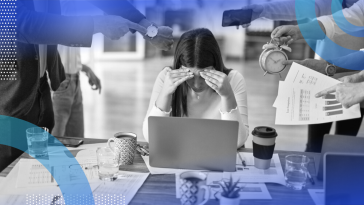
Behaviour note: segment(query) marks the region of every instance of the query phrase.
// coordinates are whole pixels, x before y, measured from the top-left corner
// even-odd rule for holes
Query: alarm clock
[[[272,40],[271,42],[264,45],[262,54],[260,56],[259,60],[259,64],[261,68],[264,72],[264,77],[267,73],[270,74],[279,74],[287,67],[280,62],[284,61],[289,59],[288,58],[286,54],[283,50],[283,49],[288,51],[291,52],[291,48],[286,45],[282,45],[280,46],[276,44],[272,43]]]

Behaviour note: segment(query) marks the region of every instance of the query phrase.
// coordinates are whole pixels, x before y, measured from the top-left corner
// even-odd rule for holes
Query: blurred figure
[[[80,71],[83,71],[88,77],[92,89],[97,90],[101,93],[101,83],[98,77],[94,73],[91,68],[81,63],[80,48],[78,47],[71,47],[60,45],[58,45],[58,50],[66,74],[66,78],[57,90],[53,92],[52,98],[53,104],[55,125],[51,135],[55,136],[84,137],[84,122],[83,107],[81,86],[79,78],[80,78]],[[88,16],[97,15],[103,12],[86,1],[66,0],[61,0],[61,13],[65,16]]]
[[[51,134],[55,136],[84,137],[84,120],[83,109],[82,94],[80,80],[80,71],[84,72],[88,77],[92,89],[101,92],[101,83],[98,77],[94,73],[90,67],[81,63],[80,54],[80,48],[75,48],[58,45],[58,49],[66,74],[66,79],[62,82],[57,90],[53,92],[52,98],[53,104],[55,125]]]
[[[194,29],[183,34],[178,42],[175,53],[173,67],[165,67],[159,74],[154,85],[147,113],[143,123],[143,135],[148,142],[148,116],[183,117],[214,119],[231,120],[239,122],[239,132],[237,146],[239,147],[243,146],[249,134],[247,103],[247,96],[244,77],[238,72],[231,69],[227,69],[223,63],[219,47],[215,38],[209,29]]]

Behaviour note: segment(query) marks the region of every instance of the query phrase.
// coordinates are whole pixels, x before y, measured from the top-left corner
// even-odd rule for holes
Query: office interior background
[[[282,73],[282,78],[278,75],[269,75],[263,76],[264,72],[259,67],[258,60],[264,44],[270,41],[270,33],[276,26],[284,24],[294,24],[298,22],[280,22],[263,19],[254,21],[249,28],[236,30],[236,27],[221,27],[222,15],[224,10],[241,8],[247,4],[270,2],[269,0],[159,0],[133,0],[132,3],[149,19],[159,25],[164,25],[172,27],[174,31],[175,45],[183,32],[195,28],[204,27],[210,29],[214,34],[220,46],[224,61],[227,67],[237,70],[242,73],[246,81],[248,96],[248,107],[250,132],[257,126],[261,125],[274,127],[278,133],[276,144],[276,149],[301,151],[305,149],[307,138],[307,125],[299,126],[281,126],[275,125],[275,109],[272,105],[277,95],[279,80],[284,80],[287,70]],[[95,35],[92,48],[82,48],[82,62],[90,66],[101,80],[102,88],[101,95],[90,88],[87,77],[81,74],[81,84],[83,95],[85,126],[85,138],[111,138],[116,132],[132,132],[137,134],[138,140],[143,141],[142,126],[155,80],[159,72],[165,67],[173,64],[174,47],[171,51],[160,51],[144,40],[140,34],[129,34],[119,40],[113,41],[106,39],[101,34]],[[305,40],[291,45],[292,53],[287,53],[290,59],[300,59],[311,58],[316,54],[307,46]],[[250,135],[245,147],[252,147],[252,139]],[[364,136],[364,131],[360,130],[359,135]]]

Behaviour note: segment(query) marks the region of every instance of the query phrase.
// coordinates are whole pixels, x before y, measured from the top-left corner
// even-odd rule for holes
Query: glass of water
[[[48,129],[46,128],[37,127],[27,128],[26,133],[27,138],[28,150],[29,154],[35,158],[38,157],[43,157],[48,155]]]
[[[306,185],[307,175],[308,169],[307,171],[307,166],[309,162],[309,158],[303,155],[289,155],[285,157],[285,175],[286,187],[290,187],[294,190],[301,190]]]
[[[99,179],[106,181],[113,181],[117,178],[117,174],[119,170],[119,163],[118,156],[115,156],[114,152],[108,147],[99,147],[101,148],[97,148],[96,152],[97,156],[97,162],[99,169],[98,171]]]

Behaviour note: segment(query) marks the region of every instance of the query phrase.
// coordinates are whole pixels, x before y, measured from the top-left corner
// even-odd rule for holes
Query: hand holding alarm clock
[[[264,72],[264,77],[267,73],[270,74],[280,74],[286,67],[287,66],[282,64],[283,61],[288,60],[288,58],[286,54],[283,50],[283,49],[290,52],[293,50],[287,45],[279,45],[275,43],[271,43],[274,41],[272,39],[269,44],[267,41],[267,44],[263,45],[263,51],[259,59],[259,64],[261,68]]]

